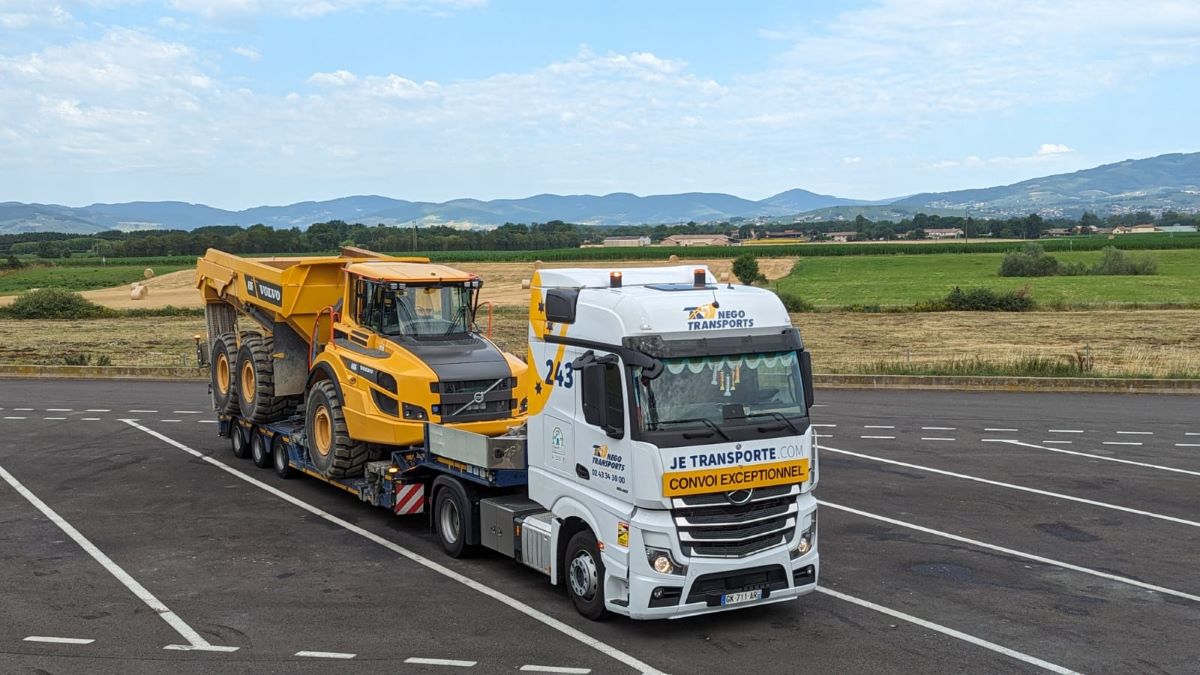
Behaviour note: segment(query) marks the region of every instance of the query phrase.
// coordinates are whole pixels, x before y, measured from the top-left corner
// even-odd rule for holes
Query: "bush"
[[[4,309],[3,316],[20,319],[67,319],[100,318],[114,315],[113,311],[86,300],[79,294],[57,289],[40,289],[21,294],[11,305]]]
[[[88,366],[91,362],[91,356],[88,354],[72,354],[64,357],[63,360],[64,364],[70,366]]]
[[[999,292],[986,288],[976,288],[965,291],[956,286],[940,303],[942,311],[1007,311],[1012,312],[1029,311],[1036,308],[1036,304],[1028,294],[1028,287],[1006,292]],[[939,303],[928,303],[935,306]]]
[[[1005,253],[999,272],[1000,277],[1033,277],[1054,276],[1060,274],[1061,268],[1059,261],[1055,258],[1046,254],[1044,249],[1040,244],[1030,243],[1018,250],[1011,250]]]
[[[794,313],[803,312],[811,312],[815,311],[815,306],[801,297],[792,293],[782,292],[777,294],[788,312]]]
[[[1087,273],[1094,275],[1152,275],[1157,274],[1157,261],[1149,256],[1145,256],[1135,259],[1124,251],[1111,247],[1105,247],[1102,252],[1102,258]]]
[[[740,282],[746,285],[752,285],[762,278],[756,258],[753,253],[747,252],[736,257],[732,264],[732,273],[738,278]]]

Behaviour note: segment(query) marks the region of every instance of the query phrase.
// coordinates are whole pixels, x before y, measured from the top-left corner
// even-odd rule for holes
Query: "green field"
[[[56,288],[74,291],[80,291],[115,287],[144,279],[145,265],[108,265],[91,267],[75,266],[31,267],[0,273],[0,295],[11,295],[35,288]],[[175,266],[157,266],[153,268],[157,276],[187,268],[188,266],[177,265]]]
[[[996,253],[861,256],[828,258],[801,258],[790,275],[772,284],[778,291],[793,293],[820,307],[839,307],[856,304],[898,307],[943,297],[956,285],[964,288],[985,287],[1003,291],[1028,287],[1033,298],[1040,304],[1093,305],[1099,304],[1184,305],[1200,304],[1200,250],[1162,250],[1132,253],[1137,257],[1148,255],[1158,260],[1159,274],[1151,276],[1089,276],[1024,278],[1000,277],[997,273],[1003,255]],[[1090,265],[1100,258],[1100,252],[1054,252],[1061,262],[1083,262]]]

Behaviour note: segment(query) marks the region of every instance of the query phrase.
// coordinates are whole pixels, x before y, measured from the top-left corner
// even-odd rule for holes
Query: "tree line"
[[[860,216],[852,221],[834,220],[811,223],[767,224],[740,219],[720,222],[607,227],[573,224],[557,220],[533,224],[507,223],[490,230],[466,230],[443,226],[402,227],[398,226],[353,224],[337,220],[313,224],[306,229],[275,229],[264,225],[203,227],[192,230],[109,231],[89,236],[58,233],[0,234],[0,256],[33,255],[44,258],[61,258],[82,255],[117,257],[144,257],[178,255],[201,255],[210,247],[237,253],[327,253],[347,244],[390,253],[425,251],[512,251],[575,248],[585,244],[599,244],[608,236],[648,236],[654,244],[672,235],[721,233],[742,239],[761,237],[771,232],[786,231],[817,239],[831,232],[853,230],[861,240],[891,240],[920,235],[930,229],[961,228],[968,238],[984,237],[1037,239],[1051,229],[1103,227],[1141,223],[1200,225],[1200,215],[1167,211],[1156,217],[1147,212],[1111,216],[1103,219],[1089,212],[1078,218],[1043,218],[1037,215],[999,219],[919,214],[897,221],[872,221]]]

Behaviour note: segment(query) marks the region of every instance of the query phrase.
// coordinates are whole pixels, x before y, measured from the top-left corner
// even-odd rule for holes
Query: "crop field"
[[[128,265],[28,267],[0,273],[0,295],[16,294],[35,288],[57,288],[74,291],[82,291],[120,286],[144,279],[145,265]],[[184,269],[185,265],[153,266],[155,274],[164,274]]]
[[[1134,251],[1133,256],[1149,256],[1158,260],[1159,274],[1151,276],[1090,276],[1023,278],[998,276],[997,272],[1003,255],[998,253],[968,254],[858,256],[829,258],[802,258],[788,276],[770,285],[781,292],[793,293],[820,307],[841,307],[854,304],[899,307],[944,296],[955,286],[966,288],[985,287],[1003,291],[1028,287],[1032,297],[1041,304],[1090,305],[1149,305],[1174,304],[1191,305],[1200,303],[1200,250]],[[1064,262],[1083,262],[1089,265],[1100,258],[1100,252],[1054,252],[1055,257]]]

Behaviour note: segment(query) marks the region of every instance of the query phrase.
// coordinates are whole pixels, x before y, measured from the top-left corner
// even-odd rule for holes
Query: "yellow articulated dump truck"
[[[427,421],[491,437],[523,423],[525,403],[518,400],[518,383],[527,370],[523,361],[497,347],[474,328],[481,279],[476,276],[420,258],[393,257],[347,247],[336,257],[246,258],[211,249],[197,264],[196,284],[205,302],[213,403],[218,412],[254,426],[302,416],[311,463],[324,478],[361,476],[366,464],[396,447],[422,445]]]

